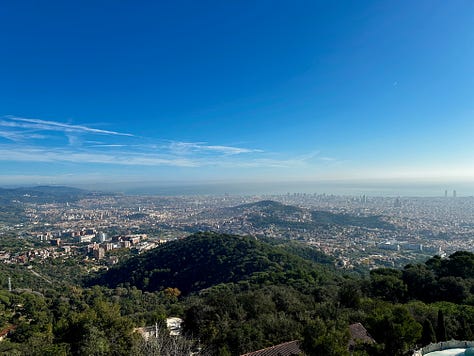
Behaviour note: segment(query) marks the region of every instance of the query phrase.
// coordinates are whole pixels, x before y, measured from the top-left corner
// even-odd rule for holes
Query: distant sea
[[[101,187],[100,184],[93,187],[97,189],[121,192],[134,195],[160,195],[165,196],[188,195],[266,195],[294,193],[319,194],[327,194],[357,196],[363,195],[372,196],[408,196],[431,197],[444,197],[446,189],[449,197],[453,196],[454,189],[458,197],[467,196],[474,196],[474,183],[423,183],[417,182],[413,183],[359,182],[354,183],[348,182],[294,182],[272,183],[225,183],[221,182],[209,183],[158,183],[147,182],[145,183],[117,183]]]

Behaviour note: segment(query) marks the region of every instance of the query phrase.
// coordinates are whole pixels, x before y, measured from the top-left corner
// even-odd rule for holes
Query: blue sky
[[[474,181],[474,1],[355,1],[32,1],[3,1],[0,16],[0,184],[108,182],[198,182],[332,181]]]

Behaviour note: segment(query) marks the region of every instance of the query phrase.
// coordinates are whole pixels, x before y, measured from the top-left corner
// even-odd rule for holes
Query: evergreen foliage
[[[169,242],[145,254],[131,258],[119,266],[111,269],[98,278],[89,282],[114,287],[120,285],[126,285],[135,286],[140,289],[150,291],[162,290],[169,287],[177,288],[185,295],[222,283],[234,283],[246,281],[252,284],[287,284],[301,290],[310,290],[324,279],[335,277],[332,272],[288,252],[284,248],[263,243],[251,237],[245,237],[212,233],[198,233],[182,240]]]
[[[343,226],[348,225],[369,228],[374,228],[393,229],[392,225],[384,221],[378,216],[363,217],[345,214],[339,214],[323,211],[311,211],[269,200],[265,200],[254,203],[246,204],[235,207],[228,208],[224,210],[224,215],[230,217],[234,217],[244,212],[246,213],[247,221],[257,228],[273,225],[280,228],[305,229],[312,229],[320,227],[318,226],[337,225]],[[310,215],[310,218],[301,219],[302,217]]]
[[[88,286],[79,286],[74,278],[59,282],[59,271],[49,273],[52,283],[35,279],[25,266],[1,266],[0,283],[5,290],[6,276],[11,276],[25,285],[31,282],[30,289],[15,288],[13,292],[0,291],[0,330],[14,326],[6,341],[0,342],[0,355],[140,355],[146,352],[162,354],[165,343],[180,350],[197,352],[198,345],[202,355],[237,355],[292,340],[299,340],[308,355],[348,355],[348,325],[357,322],[362,323],[377,343],[373,344],[357,343],[352,351],[355,356],[403,355],[416,346],[453,338],[464,340],[474,339],[474,313],[473,282],[474,255],[468,252],[458,252],[445,259],[434,257],[424,263],[407,265],[403,270],[384,268],[371,271],[369,276],[348,275],[329,267],[331,260],[301,245],[274,240],[267,242],[248,237],[203,233],[181,240],[167,243],[150,252],[134,257],[106,273],[90,278]],[[173,339],[166,332],[164,319],[169,316],[178,316],[184,319],[184,339]],[[138,326],[157,325],[161,331],[159,340],[146,341],[132,330]],[[325,264],[314,263],[322,259]]]

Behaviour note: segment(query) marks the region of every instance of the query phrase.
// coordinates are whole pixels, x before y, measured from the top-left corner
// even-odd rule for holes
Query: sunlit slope
[[[333,274],[325,268],[286,251],[282,248],[258,241],[251,237],[246,237],[209,233],[198,233],[184,239],[166,243],[147,253],[131,258],[119,266],[111,269],[91,282],[114,287],[120,284],[126,284],[145,290],[153,291],[171,287],[180,289],[184,294],[201,290],[222,283],[245,281],[260,283],[266,282],[276,284],[281,283],[299,286],[317,284]]]

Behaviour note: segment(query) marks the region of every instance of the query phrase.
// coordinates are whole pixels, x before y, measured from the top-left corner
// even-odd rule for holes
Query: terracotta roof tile
[[[292,356],[301,354],[302,350],[300,348],[300,341],[291,341],[277,345],[267,348],[245,354],[240,356]]]
[[[349,325],[350,337],[349,346],[354,346],[358,340],[360,342],[371,343],[375,343],[375,341],[370,335],[363,325],[360,323],[356,323]]]

